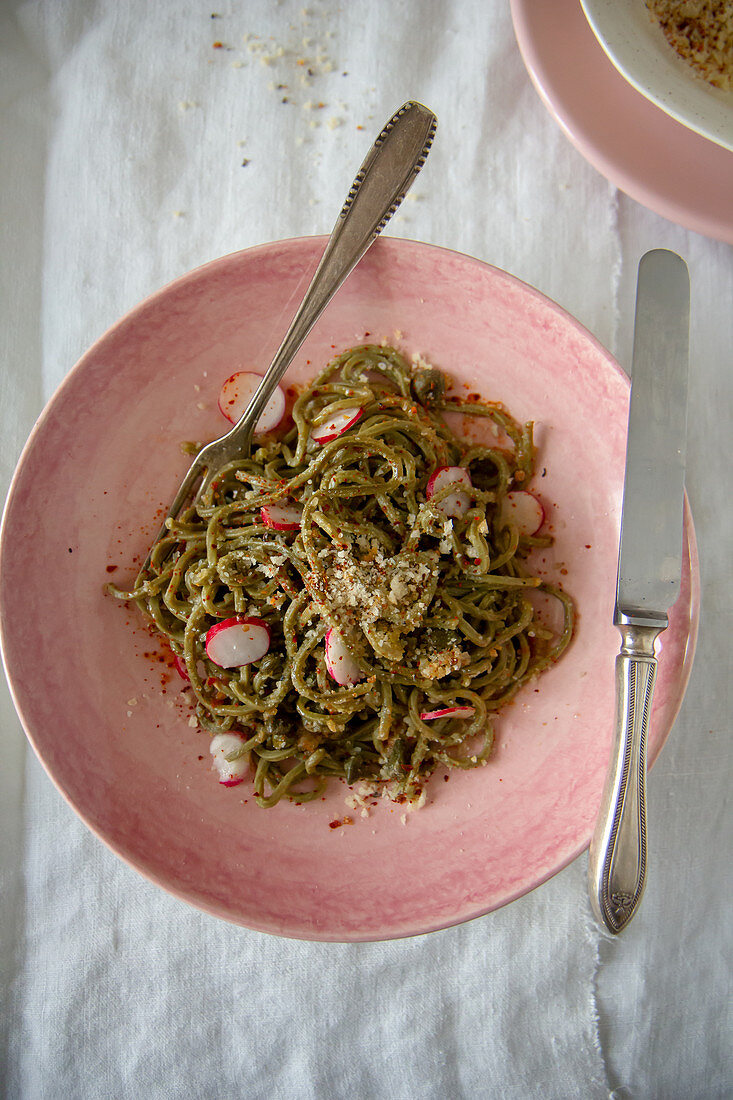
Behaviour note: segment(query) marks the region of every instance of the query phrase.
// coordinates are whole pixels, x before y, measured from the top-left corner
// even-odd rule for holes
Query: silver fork
[[[254,428],[271,395],[311,329],[329,302],[395,212],[425,162],[437,127],[437,120],[429,108],[408,100],[387,122],[361,165],[337,220],[317,269],[281,344],[244,414],[229,432],[205,446],[198,454],[181,484],[155,542],[167,532],[167,520],[176,518],[205,492],[215,471],[232,458],[249,453]],[[145,573],[150,561],[150,552],[141,571]]]

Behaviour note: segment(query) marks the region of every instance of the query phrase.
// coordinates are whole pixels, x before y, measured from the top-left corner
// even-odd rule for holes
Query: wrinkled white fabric
[[[82,352],[132,305],[174,277],[218,255],[272,239],[329,231],[364,153],[388,115],[407,97],[427,102],[440,118],[439,137],[421,176],[388,231],[465,251],[509,270],[557,300],[628,363],[636,265],[645,248],[666,245],[689,259],[694,287],[689,490],[701,547],[705,593],[699,657],[684,708],[650,782],[652,870],[642,910],[625,936],[611,943],[592,928],[586,898],[584,857],[530,896],[469,925],[407,941],[348,946],[278,940],[219,922],[164,894],[115,858],[77,821],[25,744],[6,689],[0,700],[4,770],[0,825],[5,1092],[14,1098],[342,1098],[606,1097],[723,1098],[733,1085],[728,1067],[730,964],[728,847],[730,842],[727,645],[730,636],[731,522],[725,492],[729,464],[732,250],[674,226],[620,195],[568,143],[531,86],[515,43],[508,6],[498,0],[414,0],[302,7],[296,0],[234,0],[220,11],[192,0],[32,0],[4,5],[0,41],[3,365],[0,374],[0,466],[4,488],[35,416]]]

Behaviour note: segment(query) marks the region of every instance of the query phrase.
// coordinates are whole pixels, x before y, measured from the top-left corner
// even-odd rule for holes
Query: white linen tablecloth
[[[192,0],[8,0],[0,12],[2,335],[0,464],[5,489],[32,422],[81,353],[121,315],[150,292],[210,258],[267,240],[329,231],[359,162],[385,119],[407,97],[428,103],[440,119],[439,135],[424,171],[388,231],[458,249],[505,268],[555,299],[629,364],[637,261],[649,247],[673,247],[691,266],[693,301],[688,493],[697,525],[703,576],[702,625],[695,668],[680,716],[649,781],[651,872],[642,908],[625,934],[614,941],[594,930],[586,897],[584,856],[529,897],[455,930],[385,944],[325,945],[274,939],[203,915],[150,885],[93,838],[60,796],[27,746],[6,688],[2,691],[1,940],[4,1004],[0,1053],[5,1094],[15,1098],[373,1098],[721,1098],[733,1092],[730,1058],[730,724],[731,547],[730,470],[733,249],[681,229],[620,194],[576,153],[542,105],[521,62],[507,5],[497,0],[316,3],[230,0],[220,9]]]

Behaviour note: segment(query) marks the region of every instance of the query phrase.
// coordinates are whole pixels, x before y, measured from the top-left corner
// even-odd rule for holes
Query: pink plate
[[[588,843],[601,793],[613,722],[613,663],[620,637],[611,625],[629,382],[608,353],[565,312],[517,279],[468,257],[417,242],[378,240],[311,333],[288,377],[305,380],[338,350],[362,341],[394,341],[409,354],[418,351],[471,388],[505,403],[518,418],[535,418],[540,455],[537,488],[556,534],[556,547],[540,567],[563,579],[581,609],[577,637],[563,660],[498,717],[496,753],[486,768],[432,778],[427,806],[411,814],[382,802],[365,819],[345,805],[348,789],[337,781],[324,801],[264,810],[255,805],[248,782],[230,789],[218,785],[208,755],[208,736],[191,726],[187,691],[136,614],[104,593],[105,581],[130,582],[188,463],[179,442],[212,438],[228,427],[216,408],[219,386],[235,369],[266,368],[326,241],[320,237],[272,243],[218,260],[181,278],[137,307],[98,341],[76,365],[42,415],[24,450],[6,506],[0,551],[0,622],[6,670],[27,735],[54,782],[88,826],[120,856],[163,888],[208,912],[258,930],[312,940],[374,940],[426,932],[485,914],[536,887],[578,855]],[[652,760],[671,728],[687,683],[696,632],[698,575],[693,529],[688,514],[683,589],[663,638],[650,738]]]
[[[733,153],[681,124],[638,92],[613,66],[588,24],[579,0],[510,0],[516,37],[527,69],[543,101],[580,153],[617,187],[647,207],[685,227],[733,244]]]

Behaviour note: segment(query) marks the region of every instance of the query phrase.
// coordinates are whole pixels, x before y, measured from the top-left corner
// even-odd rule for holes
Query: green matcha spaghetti
[[[500,404],[446,397],[446,380],[438,370],[409,363],[396,349],[365,344],[338,355],[295,400],[288,426],[263,438],[250,455],[221,467],[203,498],[169,526],[130,592],[109,586],[117,597],[135,601],[166,641],[191,683],[199,725],[214,735],[231,734],[225,759],[233,768],[246,762],[258,803],[271,807],[284,796],[300,802],[319,797],[330,778],[367,782],[397,800],[416,802],[435,767],[474,768],[486,762],[493,743],[493,715],[527,683],[558,659],[572,639],[574,611],[568,594],[531,573],[527,559],[533,549],[551,544],[523,514],[541,507],[529,490],[535,459],[531,424],[519,425]],[[249,624],[267,651],[234,666],[215,660],[229,625]],[[497,446],[477,445],[454,434],[443,414],[455,412],[491,420]],[[560,602],[564,626],[555,634],[538,618],[536,593]]]

